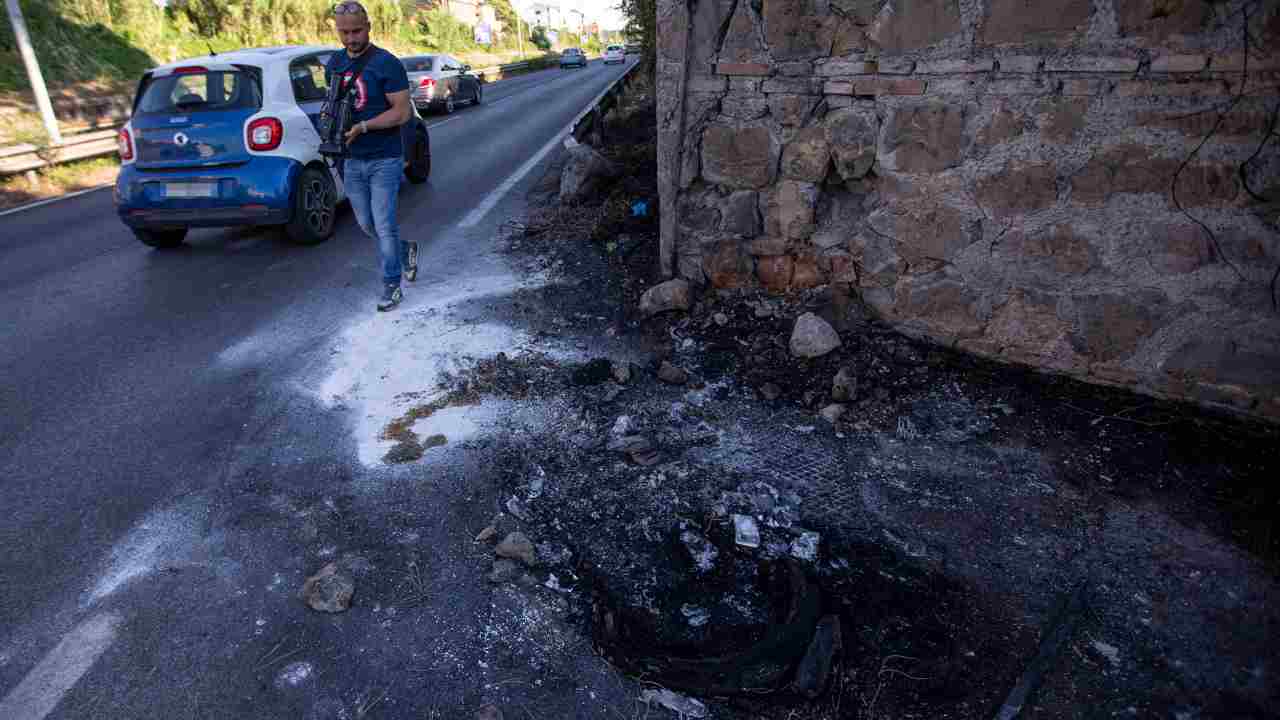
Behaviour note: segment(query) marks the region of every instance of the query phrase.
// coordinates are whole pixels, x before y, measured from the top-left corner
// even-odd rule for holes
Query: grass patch
[[[36,172],[34,184],[26,174],[0,177],[0,209],[5,209],[110,183],[114,181],[119,169],[119,161],[114,157],[103,157],[51,166]]]

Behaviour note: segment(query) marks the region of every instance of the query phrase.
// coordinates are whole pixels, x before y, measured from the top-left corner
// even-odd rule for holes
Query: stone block
[[[821,182],[826,176],[831,163],[831,154],[824,127],[808,127],[800,130],[792,141],[785,146],[782,155],[781,172],[784,177],[816,183]]]
[[[1043,80],[999,79],[989,81],[986,88],[986,93],[990,95],[1045,95],[1052,91],[1054,86]]]
[[[720,47],[718,62],[728,65],[762,64],[768,60],[768,54],[761,38],[755,15],[748,3],[738,2],[733,16],[730,20]]]
[[[985,89],[987,76],[971,74],[934,77],[928,81],[928,95],[933,96],[953,96],[957,95],[970,96],[975,96]],[[956,98],[945,98],[949,102],[956,102]]]
[[[840,175],[845,181],[864,178],[875,163],[880,132],[880,122],[874,110],[869,108],[851,107],[837,110],[828,114],[824,120],[826,137]]]
[[[1163,55],[1152,60],[1150,68],[1151,72],[1160,73],[1193,73],[1205,70],[1208,65],[1208,59],[1205,55],[1195,54],[1180,54],[1176,55]]]
[[[1135,289],[1122,293],[1103,293],[1077,296],[1072,300],[1076,310],[1076,321],[1069,339],[1076,351],[1094,361],[1115,361],[1131,356],[1143,341],[1164,325],[1168,299],[1161,291],[1153,289]]]
[[[895,289],[894,314],[903,321],[924,326],[937,337],[945,339],[979,336],[985,326],[976,309],[976,294],[961,281],[941,273],[935,273],[930,275],[902,277]]]
[[[1263,398],[1280,400],[1277,390],[1280,386],[1280,339],[1266,333],[1242,334],[1237,336],[1195,337],[1182,344],[1160,365],[1160,370],[1169,375],[1219,386],[1228,386],[1251,391],[1251,395]]]
[[[876,73],[887,75],[909,75],[913,73],[916,63],[915,59],[899,57],[881,57],[877,63]]]
[[[1054,143],[1067,143],[1073,141],[1085,125],[1090,103],[1089,99],[1069,97],[1047,99],[1036,102],[1034,109],[1038,114],[1036,120],[1044,137]]]
[[[932,46],[963,32],[958,3],[953,0],[890,0],[878,14],[868,34],[870,39],[883,51],[893,53],[916,50]]]
[[[858,102],[854,97],[846,95],[833,95],[826,98],[826,105],[829,110],[833,110],[847,108],[855,106]]]
[[[778,237],[790,240],[803,240],[812,235],[815,229],[815,213],[818,201],[819,190],[816,184],[788,179],[780,181],[769,191],[760,196],[764,204],[765,234],[771,237]]]
[[[756,95],[746,95],[731,93],[723,98],[720,111],[723,116],[744,121],[755,120],[763,117],[769,113],[769,106],[766,98]]]
[[[824,8],[820,9],[816,0],[763,0],[762,14],[764,23],[765,42],[774,59],[789,61],[813,59],[830,53],[841,19]]]
[[[720,202],[721,221],[720,230],[726,233],[747,238],[753,237],[760,232],[760,222],[758,205],[759,201],[758,193],[754,191],[739,191],[730,194]]]
[[[816,78],[773,78],[762,83],[761,90],[766,93],[807,94],[815,94],[822,91],[823,81]]]
[[[761,92],[761,88],[764,81],[763,78],[755,77],[730,77],[728,80],[728,88],[729,92],[738,93],[744,95],[753,95]]]
[[[772,75],[770,65],[762,63],[717,63],[716,68],[717,74],[725,76],[767,76]]]
[[[1212,254],[1209,240],[1201,228],[1192,224],[1182,223],[1180,224],[1160,224],[1148,229],[1144,239],[1143,255],[1153,268],[1162,273],[1169,274],[1183,274],[1192,272],[1212,262]]]
[[[1071,177],[1072,202],[1088,205],[1102,205],[1117,193],[1167,193],[1178,162],[1171,159],[1156,157],[1150,149],[1137,145],[1127,144],[1110,148],[1096,155],[1080,170]]]
[[[1070,78],[1062,80],[1062,94],[1066,96],[1096,96],[1104,92],[1109,86],[1109,82],[1103,79],[1091,78]]]
[[[784,126],[799,126],[805,124],[809,119],[814,109],[821,98],[814,95],[771,95],[768,99],[771,116]]]
[[[936,172],[957,166],[963,157],[965,116],[972,109],[966,106],[936,101],[895,107],[880,132],[878,158],[881,166],[889,170],[914,173]]]
[[[1003,351],[1003,355],[1015,361],[1039,365],[1055,365],[1060,362],[1059,355],[1060,342],[1069,333],[1070,327],[1059,318],[1056,311],[1057,301],[1053,296],[1023,289],[1015,289],[1010,294],[1007,302],[996,310],[985,330],[985,338]]]
[[[1218,79],[1182,81],[1125,80],[1116,82],[1114,93],[1120,97],[1187,97],[1228,96],[1237,92],[1238,84],[1230,78],[1223,77]]]
[[[909,78],[875,78],[855,81],[852,94],[860,96],[906,95],[924,95],[927,86],[924,80]]]
[[[1067,44],[1087,30],[1093,8],[1092,0],[990,0],[985,17],[981,21],[978,34],[979,42],[997,44],[1018,43]]]
[[[876,72],[875,64],[862,61],[842,60],[835,59],[816,65],[816,75],[824,77],[830,77],[860,75]]]
[[[1140,59],[1135,57],[1107,56],[1087,56],[1069,55],[1064,57],[1048,58],[1045,62],[1045,70],[1051,72],[1122,73],[1133,73],[1137,71],[1140,65]]]
[[[784,292],[791,287],[794,264],[793,258],[788,255],[775,255],[756,257],[756,273],[760,283],[763,287],[771,292]]]
[[[985,60],[952,60],[921,61],[917,64],[915,70],[916,74],[958,74],[991,72],[994,67],[994,61],[989,59]]]
[[[704,258],[704,272],[713,287],[720,289],[751,287],[755,282],[754,270],[752,260],[738,241],[725,241],[718,244],[713,251]]]
[[[790,61],[779,63],[775,65],[776,74],[787,77],[807,77],[813,74],[813,64],[809,61]]]
[[[1219,124],[1217,112],[1189,113],[1183,110],[1153,110],[1136,113],[1133,121],[1135,125],[1175,131],[1198,141],[1213,130],[1215,138],[1245,138],[1258,136],[1259,129],[1269,121],[1265,113],[1249,110],[1233,110],[1225,115]]]
[[[914,266],[926,260],[951,261],[973,242],[965,230],[964,216],[961,212],[932,198],[918,195],[909,195],[902,199],[887,197],[883,206],[871,214],[868,221],[878,233],[897,240],[896,254]]]
[[[828,95],[847,96],[853,95],[855,91],[853,82],[849,81],[828,81],[824,83],[823,92]]]
[[[1041,56],[1022,55],[1002,57],[998,59],[998,70],[1001,72],[1027,74],[1032,74],[1042,71],[1044,60]]]
[[[1176,194],[1177,201],[1184,207],[1220,206],[1230,204],[1241,192],[1235,165],[1219,163],[1197,163],[1188,165],[1177,175]],[[1170,198],[1170,207],[1175,208],[1172,192]]]
[[[795,257],[794,268],[791,283],[791,287],[798,290],[818,287],[827,283],[828,279],[826,274],[822,269],[817,257],[810,254],[806,254]]]
[[[712,124],[705,128],[703,135],[701,159],[703,177],[710,182],[741,189],[756,189],[768,185],[773,181],[778,153],[773,137],[767,128],[760,126],[750,126],[738,128],[722,124]]]
[[[1057,200],[1056,173],[1052,165],[1044,163],[1026,162],[1014,162],[1005,166],[998,173],[979,179],[977,196],[984,209],[1000,219],[1050,208]]]
[[[1250,72],[1280,69],[1280,57],[1257,53],[1250,54],[1247,59],[1247,69],[1245,53],[1240,52],[1214,55],[1211,60],[1209,69],[1214,72],[1241,72],[1246,71]]]
[[[977,132],[976,141],[979,146],[987,148],[1022,137],[1027,128],[1027,116],[1019,110],[1012,108],[1005,102],[1001,102],[994,107],[990,121]]]
[[[686,83],[686,88],[689,92],[702,93],[722,93],[726,91],[728,86],[728,82],[726,77],[708,76],[690,76]]]
[[[1055,225],[1043,231],[1032,233],[1016,232],[1005,244],[1024,259],[1057,275],[1068,276],[1084,275],[1099,264],[1098,254],[1091,240],[1069,225]]]
[[[1212,16],[1211,4],[1205,0],[1179,0],[1175,2],[1168,0],[1127,0],[1116,4],[1116,13],[1121,37],[1139,37],[1150,41],[1159,42],[1180,35],[1194,34],[1206,28]]]

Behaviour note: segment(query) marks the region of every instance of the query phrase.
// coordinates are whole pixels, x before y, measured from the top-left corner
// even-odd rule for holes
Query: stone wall
[[[1280,2],[1254,0],[659,0],[659,154],[664,272],[718,288],[763,287],[777,293],[829,284],[905,332],[976,353],[1101,382],[1280,419],[1280,325],[1275,280],[1280,263],[1280,136],[1264,144],[1280,102]]]

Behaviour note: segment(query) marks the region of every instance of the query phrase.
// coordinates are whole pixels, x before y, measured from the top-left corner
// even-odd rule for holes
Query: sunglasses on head
[[[361,4],[356,2],[343,2],[336,5],[333,10],[335,15],[345,15],[349,14],[358,15],[367,15],[367,12]]]

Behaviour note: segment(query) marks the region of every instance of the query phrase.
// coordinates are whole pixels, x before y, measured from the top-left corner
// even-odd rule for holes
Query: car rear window
[[[140,114],[174,114],[239,109],[255,109],[261,107],[262,97],[258,79],[253,73],[240,70],[216,70],[205,72],[189,72],[179,73],[150,79],[142,89],[136,112]]]
[[[401,61],[407,72],[428,72],[434,70],[434,56],[407,58]]]
[[[622,46],[614,45],[610,45],[612,46],[608,46],[607,51],[618,51],[623,50]]]

